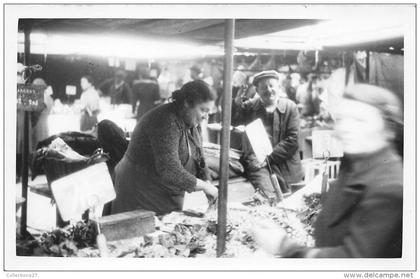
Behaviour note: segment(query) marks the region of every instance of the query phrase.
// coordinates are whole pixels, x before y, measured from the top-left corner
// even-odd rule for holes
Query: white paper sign
[[[66,88],[66,95],[72,96],[76,95],[76,88],[77,90],[76,86],[72,85],[67,85]]]
[[[271,154],[273,150],[271,143],[268,136],[261,119],[257,119],[245,127],[245,131],[252,147],[257,159],[261,163],[263,163],[267,156]]]
[[[208,205],[208,200],[204,192],[202,191],[195,191],[197,192],[187,193],[186,191],[184,198],[183,210],[187,210],[189,209],[204,213],[207,211],[209,204]]]
[[[104,204],[116,198],[116,196],[114,188],[106,163],[102,162],[71,174],[57,180],[51,183],[51,189],[55,200],[62,218],[65,222],[71,219],[80,219],[82,214],[88,209],[102,206]]]
[[[131,60],[125,60],[125,70],[128,71],[134,71],[132,72],[136,71],[136,62],[137,61],[133,60],[129,59]]]

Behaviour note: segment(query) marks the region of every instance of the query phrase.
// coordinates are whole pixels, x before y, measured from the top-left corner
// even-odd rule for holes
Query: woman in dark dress
[[[398,99],[390,92],[379,87],[363,84],[357,84],[347,88],[335,114],[335,130],[337,138],[341,141],[344,153],[338,178],[327,193],[326,199],[322,205],[322,211],[316,220],[314,236],[315,240],[315,248],[298,246],[293,240],[287,238],[284,232],[271,224],[262,224],[254,230],[256,238],[262,248],[273,254],[285,257],[346,258],[400,258],[402,254],[403,173],[401,158],[395,150],[394,144],[398,129],[402,124],[402,110]]]
[[[213,105],[216,95],[204,81],[192,81],[184,85],[181,89],[174,92],[172,96],[173,102],[158,107],[145,114],[139,121],[133,132],[128,148],[123,158],[115,168],[115,185],[117,196],[112,205],[112,214],[138,209],[144,209],[154,211],[158,215],[182,210],[185,192],[203,191],[209,196],[216,198],[218,193],[217,188],[207,181],[208,177],[208,171],[203,156],[201,137],[199,125],[202,120],[208,117],[208,113]]]

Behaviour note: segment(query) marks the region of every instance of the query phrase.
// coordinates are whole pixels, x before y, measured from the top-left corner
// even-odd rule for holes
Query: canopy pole
[[[25,110],[24,113],[23,149],[22,162],[22,197],[24,198],[24,202],[21,208],[21,212],[20,233],[21,237],[25,237],[27,234],[27,214],[28,192],[28,170],[29,146],[29,134],[30,116],[30,112]],[[23,24],[24,32],[24,66],[30,66],[30,38],[31,28],[30,23],[26,22]],[[28,76],[26,82],[30,82],[30,77]]]
[[[231,115],[232,105],[232,86],[233,64],[233,44],[235,29],[235,19],[225,19],[225,29],[224,46],[225,50],[224,65],[224,72],[223,83],[224,91],[222,107],[222,124],[221,145],[220,168],[218,213],[217,234],[217,257],[219,257],[225,252],[227,209],[227,192],[229,173],[229,160],[230,138]]]
[[[370,73],[370,51],[368,50],[366,50],[366,78],[365,82],[368,83],[369,83],[370,75],[369,77]]]

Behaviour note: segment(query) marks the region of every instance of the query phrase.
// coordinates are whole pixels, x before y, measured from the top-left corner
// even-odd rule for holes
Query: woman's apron
[[[194,137],[193,133],[195,132],[188,129],[183,129],[184,137],[185,138],[188,150],[188,158],[185,164],[183,164],[184,169],[193,175],[197,177],[201,177],[200,170],[202,166],[200,162],[202,157],[201,142],[200,144],[199,137]],[[185,193],[178,195],[174,196],[174,200],[179,204],[181,211],[183,206]],[[192,148],[196,148],[196,153],[199,158],[193,158]],[[192,128],[192,130],[196,130],[196,128]]]

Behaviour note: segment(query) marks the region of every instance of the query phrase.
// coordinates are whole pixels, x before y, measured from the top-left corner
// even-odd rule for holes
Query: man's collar
[[[280,97],[277,101],[276,105],[276,109],[281,113],[284,114],[286,112],[287,104],[287,99],[283,97]],[[258,101],[258,106],[261,108],[265,109],[265,107],[263,103],[261,98],[259,98]]]
[[[286,110],[287,104],[287,99],[286,99],[282,97],[280,97],[277,102],[276,106],[279,111],[279,112],[284,114]]]

